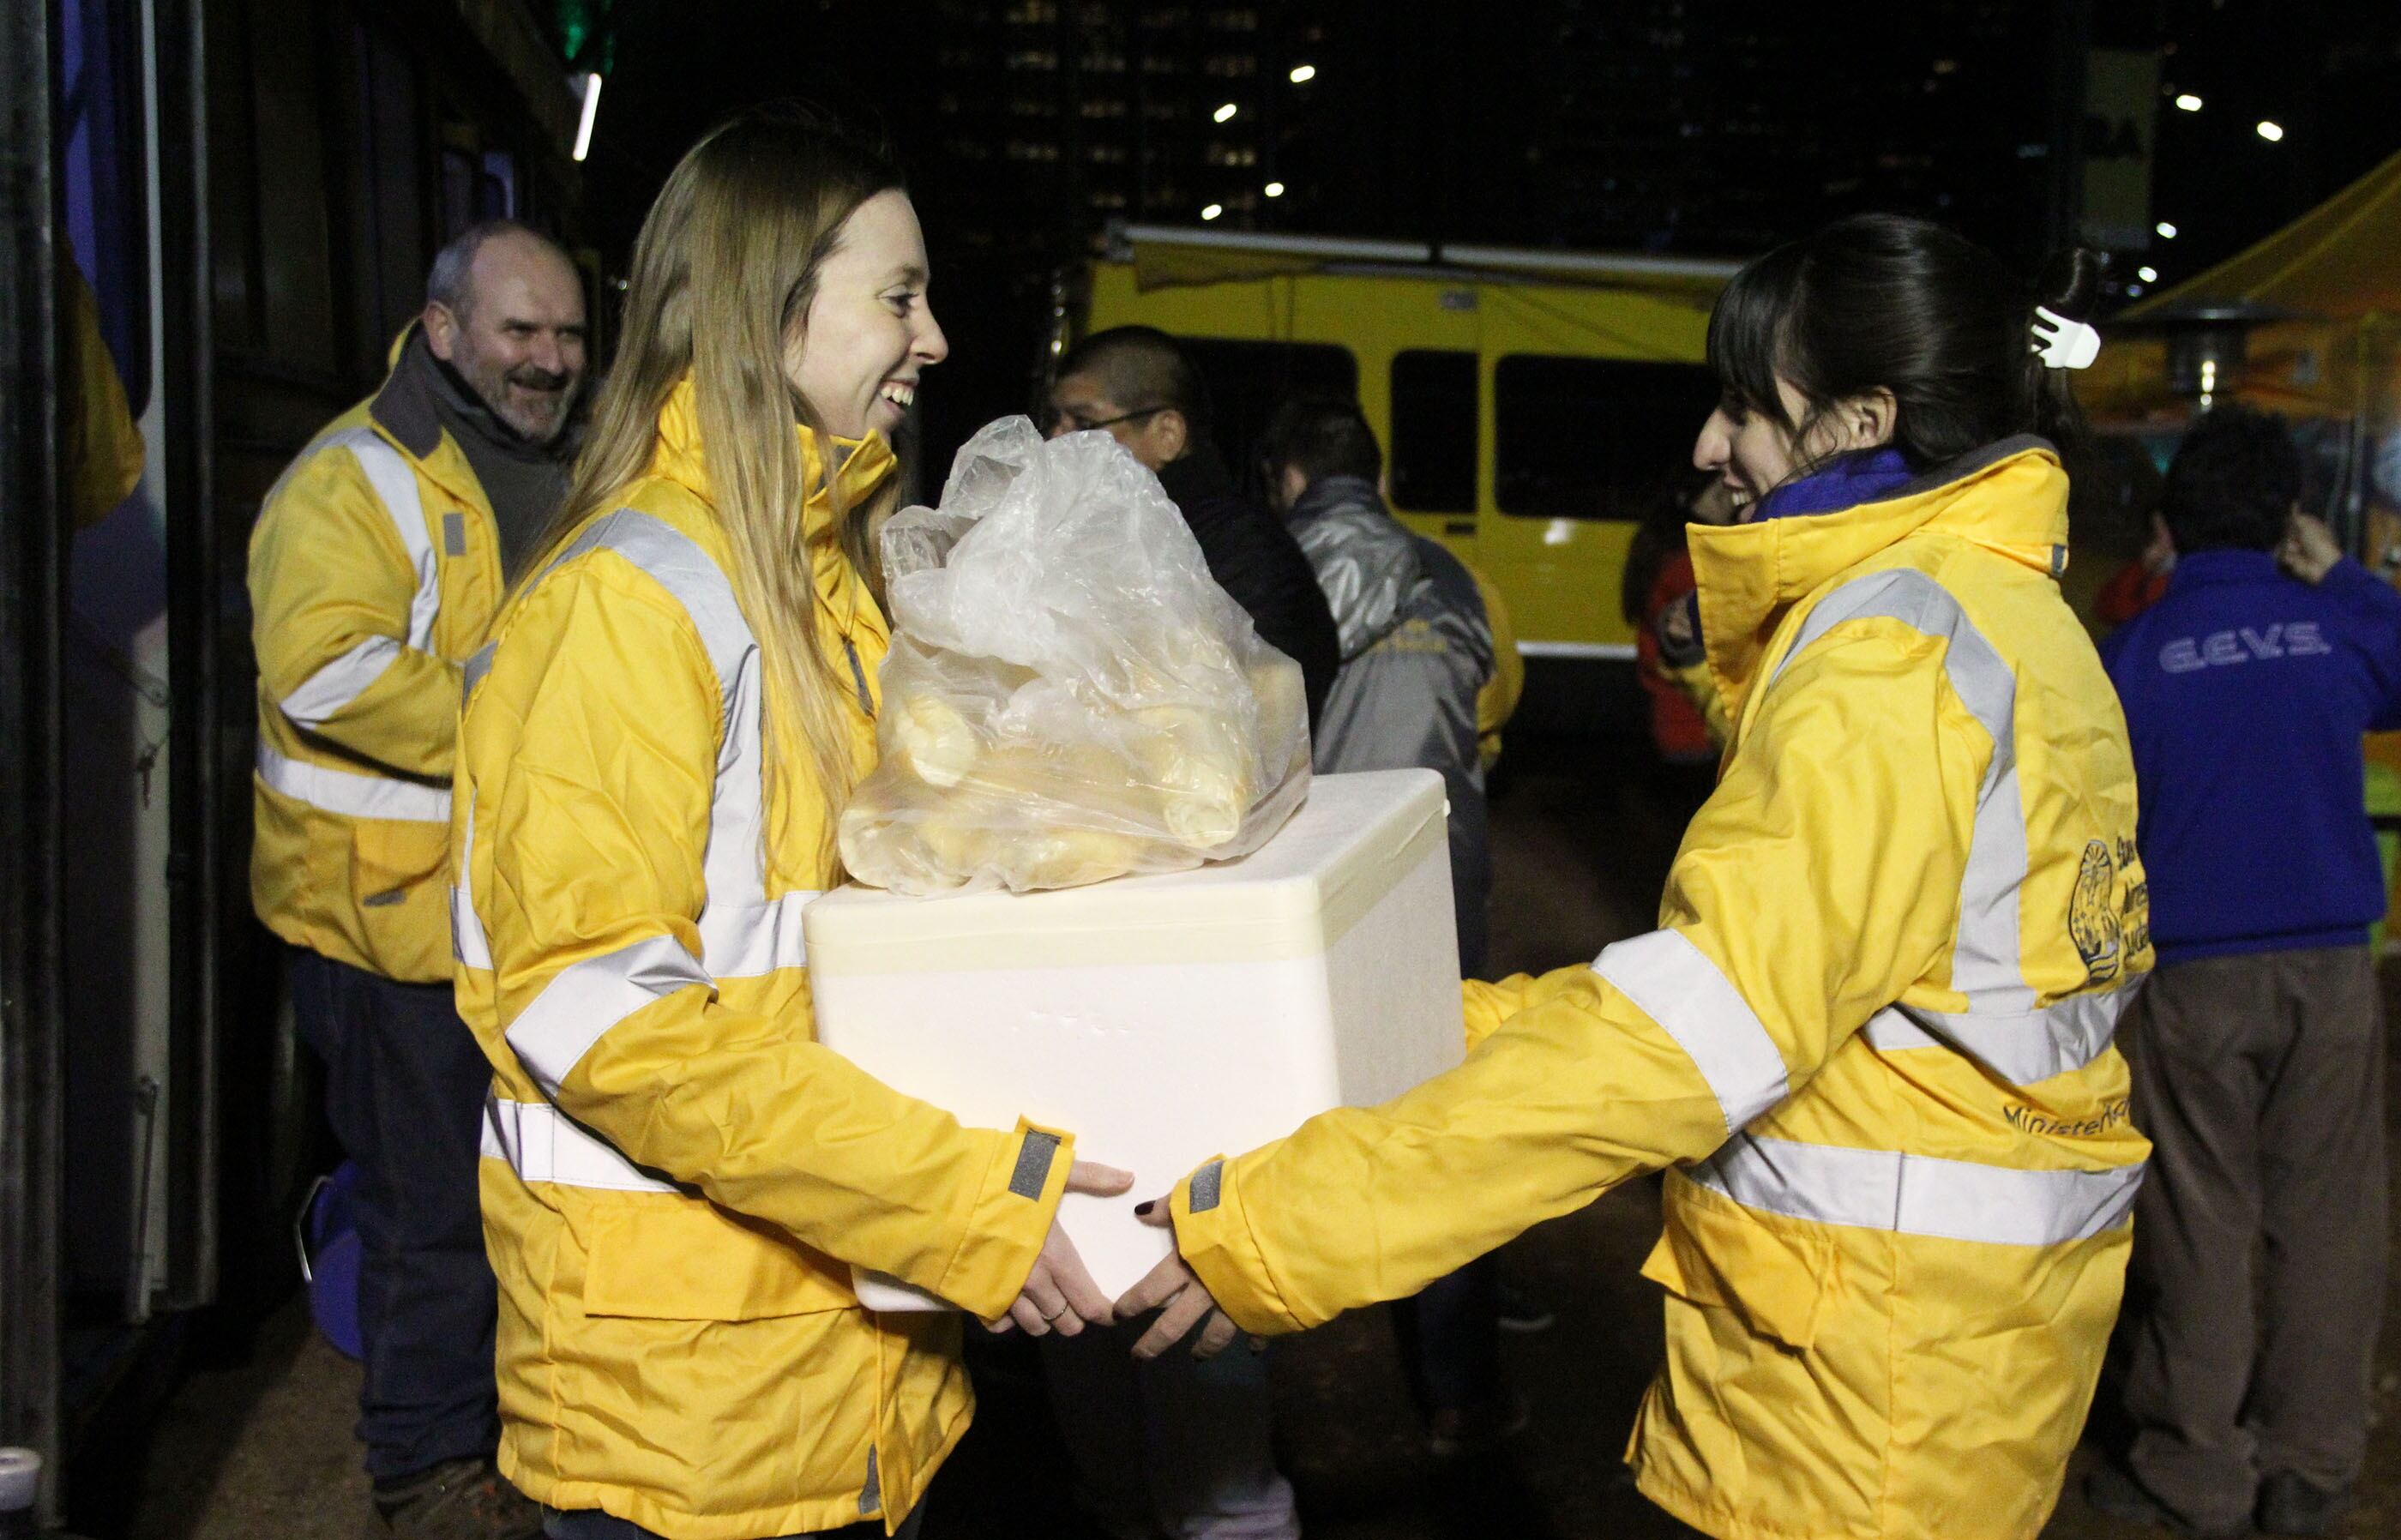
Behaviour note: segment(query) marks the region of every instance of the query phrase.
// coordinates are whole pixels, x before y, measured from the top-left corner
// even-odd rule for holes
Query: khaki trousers
[[[2288,1472],[2325,1489],[2348,1486],[2361,1468],[2385,1272],[2387,1215],[2382,1024],[2378,980],[2365,946],[2242,954],[2161,967],[2136,1002],[2124,1037],[2133,1069],[2133,1119],[2157,1148],[2137,1204],[2127,1305],[2132,1350],[2125,1398],[2136,1433],[2129,1464],[2149,1492],[2196,1527],[2249,1520],[2260,1481]]]

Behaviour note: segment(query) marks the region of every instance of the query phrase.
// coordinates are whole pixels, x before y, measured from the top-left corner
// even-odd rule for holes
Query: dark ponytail
[[[1711,317],[1708,355],[1727,397],[1746,410],[1763,413],[1804,441],[1820,414],[1840,401],[1882,388],[1898,403],[1893,443],[1914,469],[1925,470],[2015,434],[2038,433],[2073,457],[2084,432],[2065,370],[2048,368],[2035,351],[2034,310],[2038,304],[2069,320],[2089,320],[2098,291],[2102,258],[2088,251],[2069,251],[2047,264],[2040,282],[2028,287],[1985,249],[1938,225],[1897,215],[1867,214],[1846,218],[1756,259],[1733,279]],[[1799,391],[1807,406],[1802,421],[1792,420],[1776,387],[1779,377]]]
[[[2090,322],[2096,309],[2107,257],[2088,248],[2071,247],[2053,254],[2044,265],[2029,305],[2029,327],[2033,308],[2038,306],[2070,321]],[[2029,353],[2027,366],[2036,416],[2033,431],[2058,446],[2072,473],[2086,447],[2087,424],[2073,391],[2074,370],[2045,366],[2037,353]]]

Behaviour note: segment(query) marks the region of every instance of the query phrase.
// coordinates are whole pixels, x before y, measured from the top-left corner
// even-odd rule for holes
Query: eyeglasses
[[[1049,426],[1055,430],[1064,424],[1067,431],[1092,431],[1155,415],[1171,408],[1164,405],[1143,408],[1104,419],[1090,419],[1073,407],[1054,405],[1050,407]]]

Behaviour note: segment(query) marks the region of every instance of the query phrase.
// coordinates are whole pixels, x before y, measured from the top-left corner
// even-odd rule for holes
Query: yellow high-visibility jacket
[[[257,915],[284,941],[391,979],[432,983],[450,977],[447,893],[449,790],[462,663],[482,645],[504,589],[499,535],[489,503],[463,452],[400,370],[404,336],[384,388],[334,421],[290,466],[266,498],[250,543],[248,574],[258,678],[252,894]]]
[[[2110,1042],[2116,1020],[2151,962],[2146,885],[2134,852],[2135,785],[2119,702],[2053,578],[2066,543],[2065,479],[2050,447],[2025,438],[1995,446],[1878,502],[1844,512],[1692,532],[1708,654],[1736,722],[1721,783],[1682,840],[1653,932],[1608,947],[1592,965],[1466,989],[1472,1051],[1467,1065],[1380,1108],[1326,1113],[1278,1145],[1201,1167],[1174,1194],[1179,1247],[1234,1320],[1255,1333],[1298,1329],[1370,1300],[1399,1297],[1640,1171],[1667,1166],[1665,1234],[1643,1271],[1667,1287],[1667,1362],[1645,1400],[1629,1451],[1642,1492],[1692,1526],[1739,1540],[2031,1540],[2048,1517],[2086,1411],[2120,1295],[2130,1209],[2148,1145],[2127,1122],[2127,1069]]]
[[[563,1508],[600,1508],[674,1540],[746,1540],[907,1517],[972,1412],[954,1313],[871,1314],[856,1302],[848,1263],[890,1272],[989,1319],[1005,1312],[1036,1261],[1070,1169],[1071,1141],[1050,1130],[978,1131],[885,1087],[814,1041],[801,909],[840,878],[825,798],[797,749],[763,775],[762,659],[729,580],[727,537],[711,508],[687,382],[664,411],[652,470],[527,582],[468,670],[454,826],[458,1006],[496,1068],[484,1140],[482,1191],[488,1250],[500,1286],[498,1363],[504,1473],[532,1498]],[[875,679],[889,636],[875,601],[840,549],[817,442],[804,431],[819,646],[855,694],[849,745],[862,773],[874,755]],[[893,468],[890,450],[871,437],[843,459],[841,488],[854,502]]]

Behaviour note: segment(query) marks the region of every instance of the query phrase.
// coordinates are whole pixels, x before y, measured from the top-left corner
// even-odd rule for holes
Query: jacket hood
[[[1341,660],[1347,663],[1374,646],[1399,624],[1403,606],[1424,576],[1412,535],[1386,512],[1373,483],[1352,476],[1328,476],[1312,483],[1294,506],[1286,520],[1325,597],[1338,629]]]
[[[857,440],[821,434],[805,425],[795,425],[807,494],[802,517],[816,585],[844,626],[849,625],[866,594],[863,582],[842,546],[839,509],[855,508],[897,470],[897,458],[883,435],[872,433]],[[714,510],[696,411],[695,387],[689,376],[675,385],[661,411],[650,474],[682,487]]]
[[[1840,575],[1920,530],[1938,529],[2056,577],[2065,568],[2068,482],[2055,448],[2040,438],[2024,435],[2007,439],[1933,469],[1884,497],[1838,512],[1720,527],[1692,526],[1687,532],[1697,586],[1701,624],[1710,667],[1731,710],[1736,708],[1775,629],[1790,608]]]

